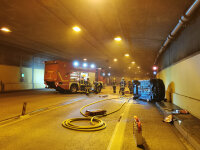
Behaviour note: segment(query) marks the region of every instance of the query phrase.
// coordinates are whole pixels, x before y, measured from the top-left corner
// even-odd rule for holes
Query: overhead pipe
[[[196,9],[198,9],[198,8],[200,4],[200,0],[196,0],[189,8],[184,15],[183,15],[179,21],[179,22],[171,32],[168,36],[167,38],[160,49],[155,60],[154,64],[156,64],[159,57],[166,49],[166,48],[170,42],[174,39],[175,36],[180,30],[183,26],[189,19]]]

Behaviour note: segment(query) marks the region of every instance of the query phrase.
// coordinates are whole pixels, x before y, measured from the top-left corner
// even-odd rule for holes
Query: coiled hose
[[[108,98],[110,99],[106,99],[102,100],[92,103],[89,104],[84,106],[80,109],[80,113],[85,117],[81,118],[73,118],[65,120],[62,122],[62,126],[67,128],[70,129],[80,131],[96,131],[101,130],[106,128],[106,123],[100,119],[100,117],[107,116],[114,113],[118,111],[124,106],[127,101],[126,101],[116,110],[104,115],[101,115],[90,117],[86,115],[82,112],[83,109],[91,105],[105,101],[109,100],[118,99],[120,98]],[[73,122],[78,121],[84,121],[82,120],[86,120],[90,121],[91,125],[89,126],[82,126],[73,124]]]

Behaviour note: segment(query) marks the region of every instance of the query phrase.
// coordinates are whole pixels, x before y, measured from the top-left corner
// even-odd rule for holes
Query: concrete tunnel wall
[[[162,70],[158,73],[157,77],[162,79],[164,81],[166,89],[166,98],[170,101],[184,109],[188,110],[192,114],[200,119],[200,27],[200,11],[197,12],[198,15],[194,17],[191,21],[183,30],[174,40],[168,47],[166,51],[162,55],[159,60],[159,66]]]
[[[19,90],[34,89],[44,88],[45,87],[44,82],[44,61],[49,59],[50,61],[51,57],[24,50],[22,48],[16,47],[9,45],[0,44],[0,92],[11,91]],[[21,78],[22,74],[24,74],[24,78]]]

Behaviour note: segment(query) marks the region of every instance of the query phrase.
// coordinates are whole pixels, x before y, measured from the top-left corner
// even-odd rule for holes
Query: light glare
[[[152,68],[154,71],[158,69],[158,67],[157,66],[153,66],[153,68]]]
[[[127,53],[123,56],[129,57],[129,54]]]
[[[80,32],[81,30],[78,26],[74,26],[73,29],[75,32]]]
[[[119,61],[115,58],[114,61],[115,62]]]
[[[153,71],[153,74],[156,75],[158,73],[155,71]]]
[[[89,65],[87,63],[83,63],[83,67],[85,68]]]
[[[74,61],[73,64],[74,67],[78,67],[79,66],[79,62],[78,61]]]
[[[10,29],[6,27],[2,27],[0,30],[4,32],[11,32],[11,30]]]
[[[114,40],[117,41],[121,41],[121,37],[117,36],[119,37],[115,37]]]
[[[95,68],[95,64],[91,64],[90,66],[93,70]]]

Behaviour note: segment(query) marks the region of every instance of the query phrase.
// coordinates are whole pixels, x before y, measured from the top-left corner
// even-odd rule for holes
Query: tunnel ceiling
[[[40,52],[52,54],[70,60],[87,58],[89,62],[95,62],[100,67],[108,68],[110,65],[112,68],[112,72],[119,73],[131,73],[138,72],[137,66],[141,67],[141,73],[145,73],[150,72],[155,58],[156,54],[169,33],[177,23],[180,17],[192,3],[192,0],[114,0],[2,0],[0,7],[0,27],[5,26],[10,28],[12,32],[8,34],[0,33],[0,39],[1,43],[13,44],[24,47],[28,50],[36,50]],[[75,24],[81,28],[81,32],[77,33],[71,29]],[[121,42],[114,41],[114,37],[121,36],[122,40]],[[131,57],[127,58],[124,55],[125,53],[129,53]],[[114,57],[118,59],[118,62],[113,62]],[[128,71],[129,66],[133,67]],[[133,60],[136,64],[132,65]]]

